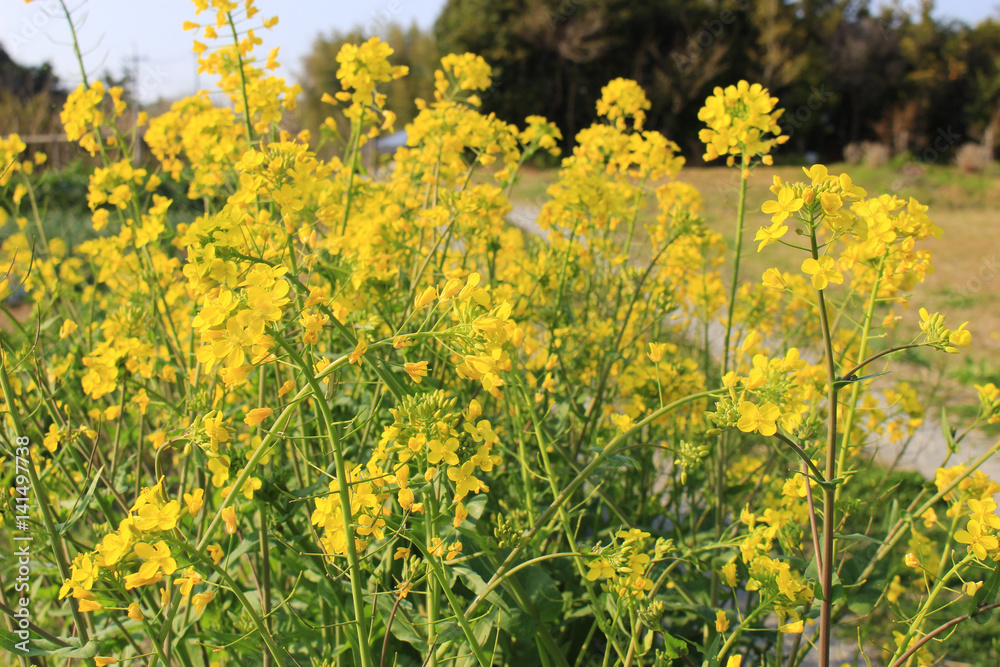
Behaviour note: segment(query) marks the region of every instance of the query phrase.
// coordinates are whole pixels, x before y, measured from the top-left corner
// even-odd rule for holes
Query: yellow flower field
[[[706,160],[725,159],[742,184],[734,219],[736,254],[704,223],[702,195],[687,182],[677,143],[643,126],[650,103],[636,82],[615,78],[594,102],[603,121],[579,132],[536,219],[545,241],[506,223],[520,168],[538,152],[558,153],[559,128],[537,115],[516,127],[477,110],[492,75],[477,54],[447,55],[388,172],[365,170],[361,147],[396,128],[378,86],[408,75],[379,38],[344,47],[337,59],[343,92],[328,97],[331,133],[341,115],[352,128],[335,159],[318,159],[306,132],[293,136],[278,126],[300,89],[271,74],[278,58],[254,1],[196,0],[189,23],[201,72],[216,78],[229,106],[199,93],[142,122],[155,167],[133,165],[134,137],[116,131],[127,109],[120,90],[89,80],[70,95],[62,116],[67,136],[96,158],[87,196],[95,237],[74,246],[46,234],[30,161],[18,136],[0,137],[0,215],[16,228],[3,243],[4,297],[22,285],[33,304],[32,317],[2,335],[2,549],[3,664],[268,665],[797,665],[811,653],[825,667],[838,626],[878,665],[929,665],[947,652],[950,628],[987,619],[1000,594],[999,484],[975,469],[1000,446],[971,461],[962,455],[961,441],[979,426],[1000,421],[1000,388],[981,384],[974,419],[943,423],[948,454],[932,483],[879,483],[864,446],[899,443],[923,421],[927,397],[884,372],[903,349],[957,353],[976,344],[977,327],[920,308],[920,287],[933,265],[927,242],[941,234],[927,206],[874,191],[817,163],[788,180],[775,177],[767,200],[749,200],[747,181],[782,142],[780,101],[746,80],[714,91],[700,113]],[[740,255],[774,251],[795,252],[797,270],[740,271]],[[177,224],[161,185],[181,180],[198,214]],[[767,226],[744,230],[748,210],[766,214]],[[920,316],[896,318],[907,301]]]

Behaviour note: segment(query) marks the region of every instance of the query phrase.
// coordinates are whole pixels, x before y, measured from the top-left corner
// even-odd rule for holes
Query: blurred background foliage
[[[379,34],[395,51],[394,62],[408,66],[411,74],[384,89],[401,130],[415,115],[414,98],[431,99],[439,57],[450,52],[472,51],[485,57],[494,68],[494,86],[483,95],[483,109],[519,126],[531,114],[541,114],[560,125],[568,149],[577,131],[595,121],[594,103],[602,86],[615,77],[633,78],[643,86],[652,103],[647,126],[679,141],[686,156],[697,164],[701,153],[696,112],[713,88],[743,79],[762,82],[787,110],[781,127],[793,137],[783,149],[786,156],[814,153],[816,159],[829,162],[856,157],[876,162],[909,153],[919,159],[923,151],[949,152],[948,162],[955,161],[960,144],[978,143],[987,161],[995,156],[1000,117],[1000,16],[973,25],[934,17],[934,2],[878,2],[851,0],[448,0],[430,32],[390,23]],[[19,67],[0,48],[0,133],[38,134],[59,131],[58,111],[67,92],[47,67]],[[310,129],[317,144],[323,135],[318,131],[331,109],[319,101],[324,92],[338,92],[336,55],[343,43],[361,41],[367,37],[360,27],[350,32],[333,32],[319,37],[298,71],[304,92],[298,118],[288,119],[291,126]]]
[[[888,147],[891,155],[923,152],[944,134],[952,142],[979,142],[993,155],[1000,122],[1000,22],[992,18],[973,25],[933,18],[933,2],[880,5],[863,0],[721,0],[448,0],[430,36],[414,28],[389,27],[384,36],[413,74],[385,92],[402,122],[413,117],[412,97],[430,97],[437,58],[443,53],[471,51],[484,56],[495,68],[494,87],[483,96],[484,110],[519,125],[528,114],[541,114],[558,123],[569,146],[578,130],[595,121],[594,103],[603,85],[617,76],[638,80],[652,101],[647,126],[673,138],[686,137],[685,154],[699,158],[697,110],[714,87],[743,79],[762,82],[787,110],[782,127],[793,135],[785,152],[815,151],[821,160],[838,161],[849,143],[873,142]],[[314,128],[324,112],[318,102],[322,91],[335,89],[336,53],[342,43],[360,38],[360,34],[333,34],[316,42],[313,55],[305,62],[303,123]]]

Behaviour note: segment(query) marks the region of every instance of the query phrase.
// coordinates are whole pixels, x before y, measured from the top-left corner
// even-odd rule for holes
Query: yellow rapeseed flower
[[[843,275],[837,268],[835,260],[830,256],[819,256],[818,260],[810,257],[803,261],[801,268],[803,272],[811,276],[811,280],[815,289],[820,290],[826,289],[830,283],[837,284],[842,284],[844,279]]]
[[[252,427],[257,425],[269,417],[273,414],[273,409],[268,407],[261,408],[256,408],[249,411],[246,415],[244,422],[248,425]]]
[[[776,121],[783,114],[783,109],[774,110],[777,101],[759,84],[750,84],[746,81],[740,81],[737,85],[724,88],[716,87],[697,115],[708,127],[700,131],[699,137],[706,146],[705,160],[710,161],[721,156],[727,156],[727,165],[732,166],[737,155],[748,162],[753,158],[760,156],[765,164],[771,164],[770,151],[774,146],[786,142],[788,137],[780,134],[780,128]]]
[[[422,378],[428,375],[428,361],[420,361],[418,362],[406,362],[404,365],[404,370],[411,379],[416,383],[420,383]]]
[[[771,402],[767,402],[760,406],[748,401],[742,401],[739,406],[740,418],[737,423],[737,428],[744,432],[757,432],[766,436],[772,436],[777,432],[776,423],[781,415],[779,408]]]
[[[768,214],[772,214],[772,223],[779,223],[786,219],[790,214],[798,211],[804,206],[804,201],[801,197],[796,197],[795,192],[791,187],[784,187],[779,191],[777,200],[771,200],[764,202],[761,208],[762,212]]]
[[[981,523],[974,519],[970,519],[966,529],[956,531],[955,536],[955,540],[961,543],[968,545],[968,552],[980,560],[985,560],[988,553],[997,551],[1000,546],[1000,541],[994,536],[985,532]]]
[[[231,506],[222,509],[222,517],[225,523],[226,531],[229,535],[234,535],[237,531],[237,518],[235,509]]]

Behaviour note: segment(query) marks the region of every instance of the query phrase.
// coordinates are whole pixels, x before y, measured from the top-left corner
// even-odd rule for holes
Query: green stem
[[[744,628],[748,627],[751,622],[763,611],[770,607],[771,600],[763,601],[749,614],[743,619],[720,649],[718,656],[718,662],[720,665],[723,659],[743,633]]]
[[[455,615],[457,620],[481,667],[491,667],[492,662],[476,639],[474,631],[469,622],[472,615],[469,611],[463,612],[459,601],[449,587],[449,581],[438,559],[431,554],[428,545],[424,544],[415,535],[410,538],[423,553],[425,561],[430,567],[441,589],[444,593]]]
[[[212,559],[199,550],[194,549],[181,538],[174,542],[188,553],[190,557],[197,558],[205,565],[211,568],[221,578],[226,582],[230,590],[235,594],[243,608],[247,612],[262,638],[276,664],[284,667],[285,662],[283,657],[284,653],[279,649],[261,617],[253,607],[243,593],[240,586],[234,581],[226,570],[216,565]]]
[[[333,451],[338,485],[338,491],[346,536],[346,544],[356,628],[362,667],[369,667],[373,664],[369,649],[367,630],[367,617],[363,595],[362,573],[356,547],[348,472],[346,466],[342,444],[327,401],[311,368],[301,357],[293,346],[288,343],[280,334],[274,331],[274,338],[286,351],[300,369],[315,398],[314,403],[318,406],[321,418]],[[243,488],[238,483],[232,488],[237,489]]]
[[[88,88],[90,86],[85,66],[84,66],[82,54],[80,48],[75,26],[70,12],[66,5],[64,0],[60,0],[60,5],[62,9],[70,30],[74,51],[81,74],[83,85]]]
[[[866,308],[861,340],[858,353],[858,359],[864,359],[868,349],[868,345],[882,272],[885,260],[884,256],[880,259],[873,283]],[[848,451],[861,389],[861,383],[854,383],[845,413],[845,421],[838,461],[838,468],[843,469],[846,463],[846,456]],[[841,490],[839,486],[836,491],[835,500],[839,500]]]
[[[681,406],[692,401],[712,396],[717,390],[711,390],[690,395],[677,400],[653,412],[626,432],[618,436],[608,443],[600,453],[584,468],[575,477],[559,494],[552,503],[538,518],[532,527],[523,537],[520,544],[510,552],[487,583],[487,590],[511,569],[514,562],[534,537],[579,488],[590,475],[594,473],[607,457],[623,443],[638,435],[644,427]],[[478,594],[465,612],[466,616],[471,616],[484,600],[484,595]]]
[[[346,232],[353,196],[353,182],[356,170],[357,157],[364,117],[364,111],[362,108],[362,115],[359,120],[357,129],[352,134],[353,144],[351,150],[350,166],[348,175],[347,190],[345,206],[340,233],[342,237]]]
[[[916,500],[908,507],[904,516],[899,519],[888,532],[883,544],[858,577],[858,581],[864,581],[873,573],[879,562],[889,554],[907,532],[904,528],[912,524],[913,517],[919,517],[957,487],[980,467],[984,462],[1000,452],[1000,440],[997,440],[991,447],[972,462],[962,474],[956,476],[947,486],[940,490],[926,501],[920,507],[916,507]],[[835,614],[841,612],[846,605],[846,601],[841,601],[835,610]]]
[[[744,175],[748,167],[748,159],[744,156],[742,161],[740,189],[738,203],[734,256],[733,273],[730,286],[723,351],[723,376],[729,371],[730,351],[730,345],[733,323],[736,293],[738,286],[745,212],[745,206],[747,187],[747,179]]]
[[[739,272],[741,259],[747,185],[746,173],[749,165],[749,157],[743,156],[741,161],[740,184],[737,212],[733,273],[730,284],[722,356],[723,376],[729,371],[731,341],[737,288],[739,283]],[[719,436],[716,450],[714,475],[715,487],[714,518],[717,539],[721,538],[724,521],[725,508],[723,502],[726,495],[727,453],[729,438],[728,434],[724,433]],[[710,598],[712,606],[717,606],[720,581],[718,573],[713,570],[711,577]]]
[[[911,640],[916,634],[923,623],[926,617],[931,611],[933,603],[937,596],[945,586],[950,579],[958,570],[963,565],[971,558],[967,557],[954,564],[946,574],[938,579],[921,608],[914,619],[909,625],[907,632],[901,641],[899,642],[898,647],[892,658],[891,662],[895,662],[899,660],[901,655],[907,648]]]
[[[440,588],[434,579],[429,579],[427,583],[428,634],[427,644],[430,648],[429,655],[429,664],[434,667],[438,664],[437,655],[434,647],[437,641],[437,625],[439,618],[440,594]],[[438,508],[436,490],[432,484],[427,495],[429,510],[425,516],[425,538],[428,545],[433,545],[433,541],[437,536],[435,522],[437,518]],[[447,585],[443,580],[440,587]]]
[[[844,375],[844,379],[849,378],[854,375],[865,366],[880,358],[889,354],[907,349],[923,347],[927,344],[921,343],[915,343],[892,347],[879,352],[869,357],[849,370]]]
[[[823,554],[821,560],[823,567],[820,573],[822,590],[819,651],[819,667],[829,667],[832,624],[834,555],[835,551],[834,536],[836,525],[835,489],[831,488],[832,482],[837,477],[837,416],[838,406],[837,397],[838,389],[832,343],[832,338],[825,299],[824,290],[816,290],[823,338],[825,362],[827,374],[828,408],[826,465],[823,492]],[[814,225],[810,225],[810,237],[813,259],[818,260],[819,254]]]
[[[250,120],[251,113],[246,88],[246,82],[243,59],[239,46],[239,40],[234,21],[230,12],[227,17],[236,50],[237,61],[239,68],[242,98],[244,105],[244,124],[249,148],[253,146],[253,132]]]
[[[981,614],[990,612],[995,609],[1000,608],[1000,602],[980,607],[974,611],[955,618],[941,625],[924,636],[912,646],[899,658],[890,664],[889,667],[900,667],[925,644],[937,636],[964,621]]]

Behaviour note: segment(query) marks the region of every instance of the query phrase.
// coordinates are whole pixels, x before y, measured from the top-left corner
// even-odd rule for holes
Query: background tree
[[[698,108],[714,87],[745,79],[761,82],[782,99],[786,112],[782,126],[793,138],[785,147],[785,154],[816,151],[827,161],[840,159],[846,143],[872,140],[885,144],[893,154],[926,149],[942,131],[981,142],[993,152],[1000,127],[1000,24],[988,19],[975,26],[935,19],[933,1],[924,0],[915,8],[898,2],[876,5],[870,0],[487,0],[448,0],[429,35],[412,27],[387,26],[384,37],[397,52],[393,61],[410,67],[410,76],[387,86],[388,107],[397,113],[401,126],[415,115],[412,98],[432,95],[433,72],[441,54],[470,51],[483,56],[494,68],[494,85],[482,95],[484,110],[518,126],[531,114],[541,114],[560,125],[568,149],[577,131],[595,121],[594,103],[604,85],[616,77],[634,78],[644,89],[652,104],[646,126],[674,138],[690,138],[682,148],[689,159],[700,160]],[[366,36],[357,31],[319,39],[305,64],[303,124],[315,130],[330,112],[318,102],[323,92],[337,92],[335,55],[345,40],[362,41]]]
[[[4,49],[0,45],[0,135],[12,133],[27,134],[41,134],[59,131],[60,125],[58,118],[60,109],[65,99],[65,93],[60,89],[58,78],[47,63],[37,67],[24,67],[13,61]]]

